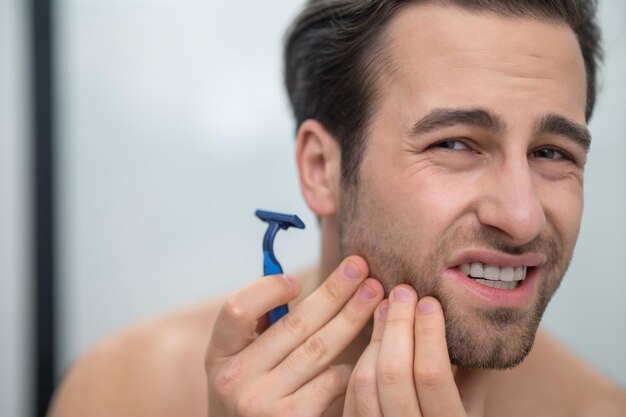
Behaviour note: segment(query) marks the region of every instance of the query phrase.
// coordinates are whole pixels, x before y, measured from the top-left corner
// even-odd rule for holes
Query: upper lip
[[[491,249],[475,248],[470,249],[464,249],[454,254],[448,266],[455,267],[467,263],[479,262],[485,264],[494,265],[502,267],[535,267],[543,264],[548,260],[544,254],[536,252],[529,252],[517,255],[510,254],[497,251]]]

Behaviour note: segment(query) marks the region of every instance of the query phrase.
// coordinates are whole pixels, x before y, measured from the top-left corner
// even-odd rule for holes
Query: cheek
[[[423,243],[414,247],[429,249],[444,236],[449,228],[456,224],[456,220],[463,215],[467,207],[467,203],[471,198],[469,190],[472,189],[467,178],[463,181],[455,181],[448,175],[443,175],[435,169],[427,169],[413,175],[397,173],[393,175],[378,175],[370,180],[371,196],[375,196],[370,202],[380,217],[386,219],[386,225],[393,230],[397,236],[404,236],[404,240],[408,240],[412,243]]]
[[[582,189],[578,184],[564,183],[557,186],[544,187],[541,194],[546,216],[548,222],[555,230],[561,239],[564,249],[568,252],[573,250],[579,232],[582,214],[583,204],[583,194]]]

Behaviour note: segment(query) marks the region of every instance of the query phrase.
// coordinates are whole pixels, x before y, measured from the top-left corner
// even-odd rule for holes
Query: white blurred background
[[[256,208],[298,213],[309,227],[304,231],[281,232],[277,240],[277,254],[286,271],[295,271],[316,261],[318,250],[316,223],[299,196],[294,159],[294,127],[282,84],[281,50],[283,33],[303,1],[290,0],[221,2],[206,0],[59,0],[56,4],[58,223],[59,374],[79,355],[106,334],[155,313],[205,300],[241,287],[262,274],[261,240],[266,226],[252,215]],[[602,72],[600,98],[590,128],[594,137],[586,177],[586,203],[581,236],[570,271],[544,318],[544,325],[561,340],[622,386],[626,386],[626,274],[621,266],[626,250],[626,2],[601,0],[600,19],[603,28],[607,58]],[[29,410],[29,345],[30,305],[28,220],[30,175],[28,139],[27,9],[21,0],[0,0],[0,320],[3,342],[0,346],[0,416],[25,416]]]

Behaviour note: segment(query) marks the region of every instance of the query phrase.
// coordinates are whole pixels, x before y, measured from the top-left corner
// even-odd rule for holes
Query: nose
[[[484,193],[478,206],[477,215],[481,224],[494,228],[501,232],[509,243],[513,245],[522,245],[531,241],[539,235],[545,227],[546,219],[544,209],[536,188],[527,158],[521,158],[514,162],[503,163],[488,174],[483,185]]]

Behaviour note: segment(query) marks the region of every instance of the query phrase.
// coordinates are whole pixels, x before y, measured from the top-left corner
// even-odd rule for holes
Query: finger
[[[419,301],[416,311],[415,328],[415,350],[414,373],[420,407],[424,416],[456,416],[463,415],[464,411],[454,379],[448,353],[445,335],[445,325],[443,313],[441,306],[437,300],[431,297],[425,297]]]
[[[390,296],[387,318],[381,344],[377,368],[378,391],[383,414],[387,416],[421,416],[415,388],[412,369],[414,356],[414,330],[415,308],[417,301],[417,295],[412,287],[405,285],[400,285],[393,289]]]
[[[376,377],[376,369],[380,347],[380,342],[382,338],[388,309],[388,301],[384,300],[379,305],[374,315],[374,323],[371,341],[359,359],[352,374],[348,387],[344,409],[344,416],[349,417],[357,416],[366,417],[382,417],[382,411],[378,397],[378,391]]]
[[[222,307],[215,322],[207,353],[207,357],[213,360],[220,361],[239,352],[255,339],[258,320],[274,307],[287,303],[298,296],[300,289],[300,284],[293,278],[280,275],[273,275],[255,281],[247,287],[238,291],[227,300]]]
[[[305,299],[288,314],[264,332],[246,352],[250,360],[250,365],[260,370],[268,370],[272,369],[285,359],[288,355],[333,318],[357,290],[362,282],[366,279],[368,271],[367,264],[363,258],[356,256],[352,256],[343,261],[339,266],[320,287]]]
[[[368,322],[377,306],[383,298],[384,292],[382,285],[375,279],[367,279],[361,286],[357,292],[337,315],[323,327],[309,338],[271,371],[278,383],[279,392],[296,390],[329,366],[336,357],[343,352]]]
[[[389,301],[387,300],[382,300],[379,304],[375,312],[374,319],[374,324],[370,342],[370,344],[379,348],[382,338],[388,311]]]
[[[306,384],[293,394],[286,398],[286,408],[283,413],[278,413],[278,415],[319,416],[323,414],[334,402],[345,394],[352,370],[351,365],[337,365],[328,368]],[[301,413],[306,411],[306,415]]]

